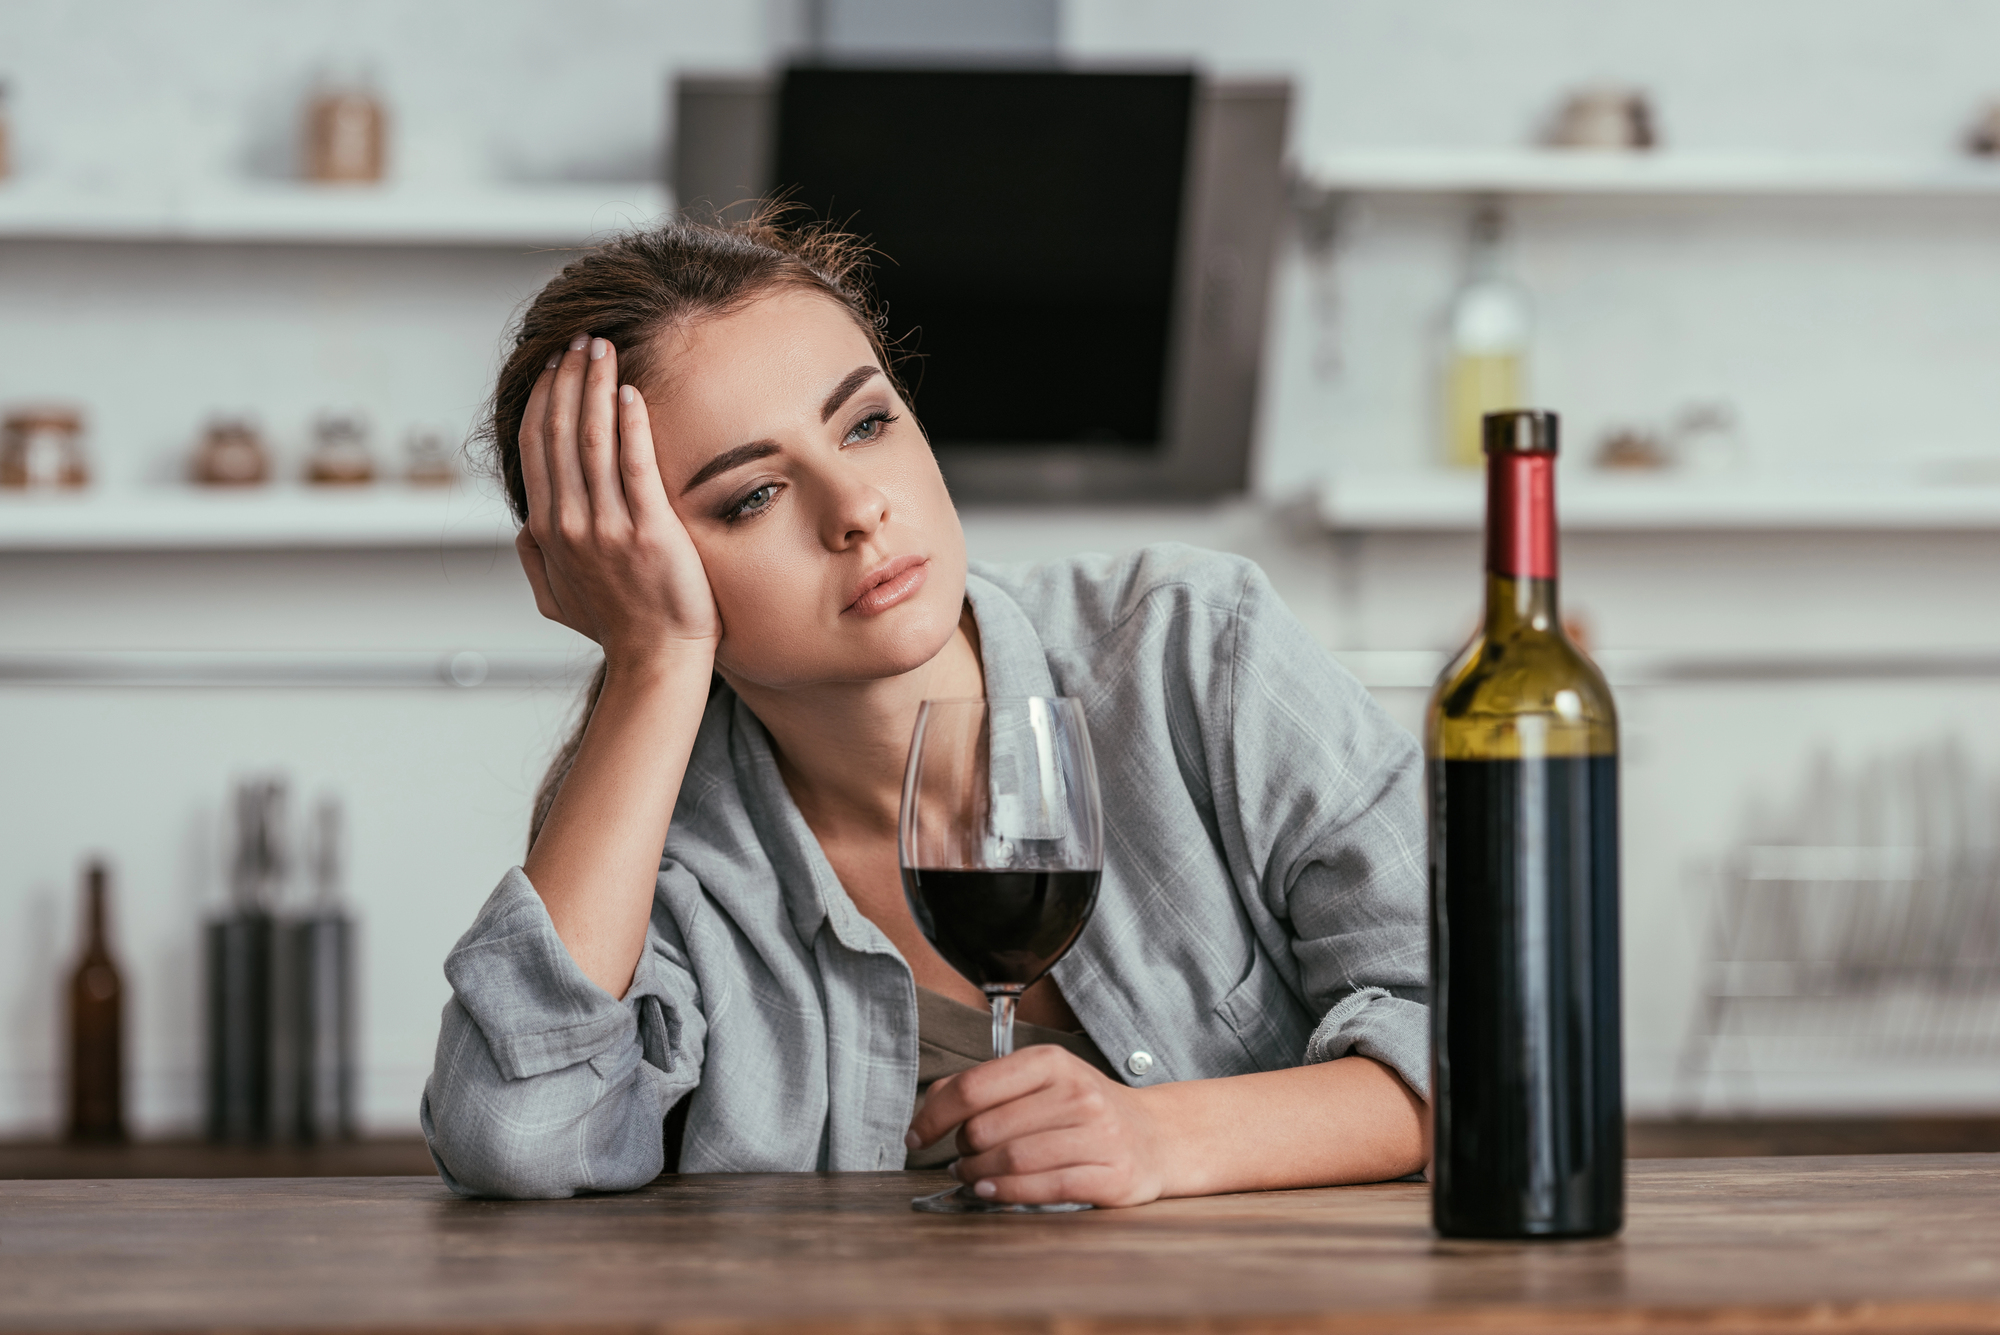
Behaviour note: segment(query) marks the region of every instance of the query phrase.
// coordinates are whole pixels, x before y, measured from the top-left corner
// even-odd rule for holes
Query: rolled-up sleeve
[[[1303,628],[1254,568],[1246,576],[1236,611],[1228,681],[1228,753],[1239,818],[1260,874],[1259,892],[1272,913],[1289,925],[1299,985],[1310,1011],[1321,1017],[1299,1060],[1310,1064],[1357,1053],[1381,1061],[1427,1099],[1430,1073],[1427,906],[1422,754],[1416,743]]]
[[[698,988],[678,931],[659,897],[635,976],[624,998],[614,998],[585,976],[562,943],[537,892],[519,867],[508,872],[444,964],[453,995],[445,1006],[434,1068],[423,1094],[420,1120],[439,1173],[452,1189],[466,1195],[545,1198],[635,1188],[656,1177],[663,1167],[662,1125],[668,1110],[699,1083],[706,1032]],[[689,874],[669,860],[659,872],[662,879]]]

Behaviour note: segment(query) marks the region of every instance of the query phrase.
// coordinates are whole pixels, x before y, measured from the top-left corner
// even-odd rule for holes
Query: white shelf
[[[45,552],[430,548],[496,548],[513,542],[514,526],[499,501],[472,484],[431,490],[388,483],[363,488],[315,490],[288,486],[206,491],[189,486],[73,495],[0,493],[0,552]]]
[[[355,186],[238,183],[144,193],[91,190],[55,182],[23,181],[0,183],[0,239],[362,245],[551,246],[582,244],[612,231],[653,221],[671,208],[670,196],[661,186],[645,183],[588,185],[481,185],[442,190],[399,185]]]
[[[1308,176],[1317,186],[1336,193],[1666,196],[1885,197],[2000,196],[2000,161],[1942,157],[1922,160],[1838,157],[1803,154],[1713,154],[1541,149],[1482,152],[1362,151],[1329,154],[1309,165]]]
[[[1566,472],[1558,477],[1558,518],[1564,532],[1949,531],[2000,530],[2000,485],[1911,481],[1860,477],[1779,477],[1751,475],[1707,478],[1655,475],[1618,477]],[[1323,485],[1317,500],[1320,519],[1335,532],[1477,532],[1484,522],[1484,494],[1481,474],[1438,471],[1343,476]]]

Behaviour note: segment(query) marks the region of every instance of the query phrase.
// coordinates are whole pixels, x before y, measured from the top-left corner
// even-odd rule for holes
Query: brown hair
[[[657,336],[678,325],[729,314],[775,289],[791,288],[820,293],[844,308],[865,332],[886,375],[901,389],[883,329],[885,323],[868,287],[869,251],[860,239],[822,224],[786,226],[787,205],[765,202],[745,222],[715,223],[676,218],[594,248],[565,266],[525,308],[513,330],[513,341],[474,439],[503,485],[516,519],[527,521],[527,503],[520,465],[520,430],[530,394],[547,361],[580,333],[605,338],[619,351],[621,381],[643,387],[657,379]],[[601,662],[583,697],[578,719],[538,788],[530,823],[529,848],[534,844],[577,753],[605,680]]]

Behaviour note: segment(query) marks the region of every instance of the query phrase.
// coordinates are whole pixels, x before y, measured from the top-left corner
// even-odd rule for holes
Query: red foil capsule
[[[1554,579],[1557,575],[1557,551],[1554,500],[1555,453],[1503,451],[1488,454],[1487,570],[1511,578]]]

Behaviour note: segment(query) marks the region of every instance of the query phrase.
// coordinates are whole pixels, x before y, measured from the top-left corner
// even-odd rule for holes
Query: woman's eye
[[[880,438],[885,431],[887,426],[897,420],[896,416],[886,412],[878,411],[868,416],[851,428],[844,443],[868,443]]]
[[[743,497],[729,508],[725,515],[726,519],[733,520],[753,515],[768,507],[774,499],[779,487],[777,483],[769,483],[757,488]]]

